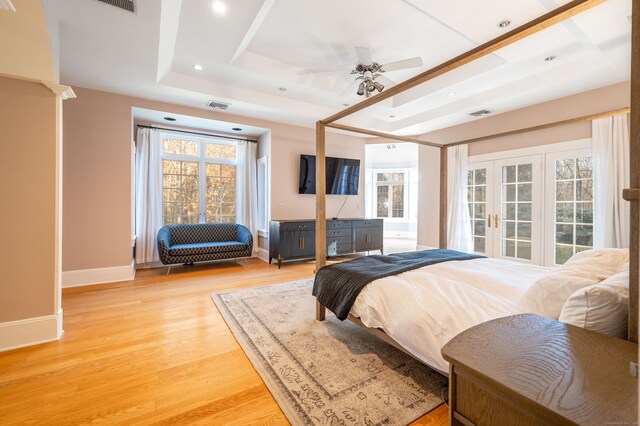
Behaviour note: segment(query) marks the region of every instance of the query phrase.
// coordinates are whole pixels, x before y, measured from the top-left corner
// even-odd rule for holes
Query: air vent
[[[484,110],[481,110],[470,113],[469,115],[476,117],[478,117],[492,113],[490,112],[492,111]]]
[[[226,103],[210,100],[207,105],[212,108],[223,110],[227,110],[230,105]]]
[[[136,11],[136,7],[135,0],[96,0],[109,5],[114,6],[129,12],[135,13]]]

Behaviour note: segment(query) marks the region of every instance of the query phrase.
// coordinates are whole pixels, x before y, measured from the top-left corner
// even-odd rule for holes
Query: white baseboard
[[[135,266],[133,261],[131,265],[127,265],[114,267],[67,271],[62,271],[62,287],[65,288],[89,285],[133,280],[135,276]]]
[[[417,251],[424,250],[438,249],[437,248],[437,247],[428,246],[424,245],[417,245],[416,248]]]
[[[0,323],[0,352],[54,341],[58,340],[62,334],[62,310],[59,310],[57,314],[26,319],[2,323]]]
[[[260,259],[268,263],[269,259],[269,251],[266,249],[259,247],[257,250],[256,256]]]

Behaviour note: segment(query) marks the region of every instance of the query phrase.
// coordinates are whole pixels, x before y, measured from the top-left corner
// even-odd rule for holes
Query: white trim
[[[549,144],[503,151],[477,155],[469,157],[468,162],[469,164],[481,162],[505,159],[524,156],[528,156],[547,153],[574,150],[587,148],[591,148],[591,138],[585,138],[587,139],[582,139],[565,142]]]
[[[62,309],[55,315],[50,315],[0,323],[0,352],[53,341],[59,340],[62,333]]]
[[[67,271],[63,271],[62,276],[62,287],[66,288],[97,284],[126,281],[133,280],[135,276],[135,265],[132,261],[132,265],[127,265],[114,267]]]
[[[269,251],[266,249],[259,247],[258,248],[256,252],[256,257],[268,263],[269,259]]]
[[[9,11],[14,12],[16,12],[16,8],[15,7],[10,0],[0,0],[0,9]]]

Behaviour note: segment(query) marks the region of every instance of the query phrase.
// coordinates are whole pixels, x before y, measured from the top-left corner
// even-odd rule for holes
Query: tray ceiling
[[[327,0],[320,2],[293,0],[226,0],[226,14],[214,14],[211,0],[138,0],[135,15],[93,0],[45,0],[48,25],[59,29],[60,75],[63,83],[204,108],[210,99],[230,103],[229,113],[307,126],[363,99],[357,95],[351,70],[357,63],[356,46],[372,48],[374,61],[382,63],[420,56],[425,66],[383,74],[396,84],[506,32],[496,24],[504,19],[511,19],[510,30],[567,2],[551,0],[459,0],[453,3],[434,0]],[[459,69],[345,119],[342,123],[398,134],[417,134],[473,120],[469,113],[486,108],[496,114],[564,96],[628,80],[631,24],[627,18],[631,13],[631,0],[609,0],[601,5]],[[203,67],[201,71],[194,70],[195,63]]]

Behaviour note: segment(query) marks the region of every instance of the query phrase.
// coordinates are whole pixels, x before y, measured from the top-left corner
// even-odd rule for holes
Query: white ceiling
[[[137,0],[138,11],[133,14],[94,0],[45,0],[49,27],[59,22],[60,75],[62,83],[204,108],[210,99],[230,103],[229,113],[311,127],[315,122],[363,99],[355,94],[354,77],[348,73],[357,65],[356,46],[372,48],[374,61],[383,63],[421,56],[424,67],[385,73],[396,84],[462,53],[505,32],[496,25],[504,18],[512,19],[510,30],[563,4],[565,0],[349,0],[226,0],[227,14],[219,16],[212,11],[212,0]],[[476,119],[467,114],[485,108],[496,114],[629,79],[631,0],[608,0],[603,4],[461,68],[345,119],[343,123],[398,134],[418,134]],[[202,65],[202,72],[192,69],[195,63]],[[557,56],[556,60],[545,62],[547,56]]]

